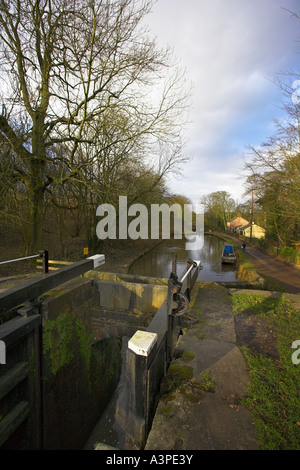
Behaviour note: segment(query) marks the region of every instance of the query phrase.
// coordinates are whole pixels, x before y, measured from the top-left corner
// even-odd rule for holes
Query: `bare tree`
[[[91,130],[95,122],[102,122],[102,130],[111,115],[122,116],[122,133],[103,144],[104,148],[118,146],[120,141],[135,143],[140,151],[145,151],[150,140],[163,141],[172,148],[180,146],[180,127],[183,121],[182,115],[188,103],[186,94],[182,92],[182,75],[170,75],[167,70],[174,70],[170,52],[159,50],[154,42],[147,38],[140,24],[151,9],[154,0],[14,0],[8,1],[0,0],[0,61],[2,100],[2,113],[0,117],[0,143],[10,146],[14,154],[13,174],[22,181],[28,194],[29,250],[35,250],[41,245],[43,204],[45,191],[50,189],[53,182],[62,184],[71,179],[81,181],[84,169],[96,163],[94,159],[80,159],[81,146],[89,144],[91,150],[95,143],[95,135]],[[159,88],[163,71],[167,79],[163,88]],[[64,149],[64,153],[56,150],[60,147]],[[153,92],[160,89],[160,95]],[[20,134],[20,122],[23,130]]]
[[[296,241],[299,237],[300,215],[300,106],[285,105],[284,109],[286,113],[284,119],[275,121],[277,129],[276,134],[258,148],[250,148],[251,159],[245,164],[245,169],[248,175],[246,183],[246,188],[248,192],[253,190],[257,201],[266,212],[267,222],[269,235],[279,241],[282,246],[292,240]]]

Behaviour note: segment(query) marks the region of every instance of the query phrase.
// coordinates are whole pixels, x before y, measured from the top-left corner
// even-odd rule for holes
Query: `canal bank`
[[[77,299],[71,294],[70,298],[75,304],[76,305],[82,307],[82,308],[85,313],[89,311],[89,306],[83,305],[82,299],[77,298]],[[78,368],[77,367],[71,368],[70,369],[69,364],[67,364],[67,370],[72,370],[76,374],[76,378],[82,377],[80,376],[85,374],[85,372],[78,372]],[[54,319],[50,321],[52,322],[50,326],[51,326],[50,330],[48,328],[48,332],[51,331],[52,332],[58,330],[59,325],[62,323],[56,324],[53,323]],[[71,316],[66,314],[65,308],[65,304],[63,302],[61,306],[64,310],[64,312],[62,312],[64,320],[71,319]],[[74,386],[75,381],[71,379],[67,381],[70,385],[70,392],[73,393],[74,389],[73,384]],[[80,401],[80,405],[81,404],[89,403],[90,399],[82,399],[82,396],[77,395]],[[103,393],[94,393],[92,394],[96,400],[99,400],[103,395]],[[58,413],[58,417],[60,418],[65,415],[64,414],[66,410],[64,405],[63,410],[62,410]],[[68,398],[66,400],[71,407],[72,408],[74,408],[74,402]],[[82,427],[74,426],[74,428],[82,434]],[[62,298],[64,299],[67,294],[68,293],[63,290],[61,293]],[[56,315],[58,314],[57,309],[57,303],[53,303],[56,307],[52,309],[54,311]],[[86,416],[86,412],[79,412],[81,413],[77,413],[74,416],[78,416],[82,415]],[[64,395],[65,395],[65,389],[62,394],[60,390],[58,390],[58,392],[57,396]],[[105,368],[105,372],[101,372],[102,377],[107,375],[107,368]],[[71,435],[65,432],[61,434],[63,434],[63,438],[65,441],[65,436],[69,436]],[[56,404],[57,400],[53,397],[53,399],[51,399],[51,403]],[[100,370],[98,369],[100,368],[92,366],[91,369],[95,370],[96,371]],[[53,385],[56,385],[57,381],[57,380],[56,376],[54,382],[53,380]],[[60,375],[65,377],[65,373],[63,370]],[[54,344],[53,351],[57,351],[57,348]],[[84,355],[84,359],[89,359],[89,356]],[[79,408],[80,407],[75,405],[76,410],[77,412]],[[91,295],[87,295],[88,299],[91,299]],[[68,421],[63,419],[61,420],[65,423]],[[51,388],[51,393],[56,390]],[[80,341],[83,339],[81,335],[79,339]],[[57,429],[60,429],[60,425],[57,425]],[[49,309],[47,306],[47,311],[49,315]],[[84,366],[85,362],[86,361],[81,361]],[[71,410],[70,415],[71,415],[73,416],[73,413]],[[85,387],[86,391],[88,390],[88,387]],[[54,415],[52,412],[51,414],[52,418]],[[77,321],[75,326],[79,326],[78,325]],[[69,335],[67,335],[67,339],[69,339]],[[109,359],[111,359],[111,355],[109,355]],[[65,332],[65,328],[63,328],[64,333]],[[78,390],[78,388],[76,385],[76,390]],[[210,287],[207,284],[206,287]],[[93,383],[94,381],[95,380],[90,381]],[[57,444],[55,444],[55,447],[57,447]],[[78,333],[76,329],[76,334]],[[50,345],[47,342],[48,346]],[[78,346],[77,349],[79,349]],[[51,354],[50,357],[52,357]],[[190,358],[189,355],[188,358]],[[49,402],[49,400],[46,401]],[[52,338],[47,338],[50,339]],[[71,448],[71,443],[70,446]]]
[[[249,313],[238,315],[234,312],[232,298],[237,295],[252,297],[258,295],[272,300],[287,298],[298,311],[300,304],[300,295],[286,294],[275,292],[224,288],[218,284],[198,281],[194,287],[190,307],[182,326],[182,333],[179,337],[174,356],[167,374],[162,381],[159,402],[145,448],[148,451],[223,450],[257,450],[261,448],[257,429],[249,409],[244,406],[244,398],[248,396],[250,382],[249,367],[241,350],[242,346],[249,345],[268,357],[277,357],[276,337],[273,328],[267,325],[264,320],[255,314],[249,318]],[[98,444],[97,450],[109,450],[109,441],[104,445]],[[123,448],[115,446],[115,451]]]
[[[162,384],[162,393],[145,449],[150,450],[249,450],[259,449],[258,437],[250,412],[242,405],[241,401],[249,385],[249,371],[245,360],[238,346],[233,313],[229,299],[230,291],[215,283],[205,283],[197,282],[193,291],[187,325],[179,339],[175,353],[175,357]]]
[[[292,339],[283,350],[279,343],[282,339],[280,330],[274,329],[274,318],[280,315],[280,309],[285,302],[287,307],[285,316],[292,315],[297,318],[300,306],[300,295],[258,290],[226,289],[219,285],[198,282],[193,291],[190,311],[188,315],[190,321],[179,338],[174,359],[171,364],[167,376],[163,381],[161,397],[146,446],[146,450],[249,450],[270,449],[274,450],[299,449],[299,412],[297,371],[292,364],[290,346],[299,329],[289,331]],[[260,297],[264,313],[269,308],[271,321],[267,321],[265,315],[258,315],[258,310],[253,307],[238,314],[233,307],[236,301],[251,305],[255,297]],[[251,350],[260,361],[256,372],[245,360],[244,349]],[[253,395],[253,383],[258,372],[260,386]],[[260,406],[260,415],[259,420],[256,412],[250,413]],[[291,367],[293,367],[293,384],[287,385],[291,379]],[[284,325],[284,335],[288,337],[288,331]],[[275,305],[281,306],[274,315]],[[276,368],[281,381],[276,379]],[[284,395],[281,389],[283,385],[285,390]],[[246,397],[247,409],[244,405]]]
[[[292,294],[300,294],[300,266],[292,265],[253,246],[247,240],[247,244],[245,252],[243,256],[245,260],[242,264],[246,276],[250,279],[251,272],[256,273],[264,283],[264,288],[271,290],[280,290],[288,292]],[[216,233],[212,232],[213,235],[227,241],[232,241],[239,251],[244,240],[240,240],[228,234]]]
[[[200,259],[204,266],[204,270],[200,273],[199,277],[207,280],[197,282],[203,291],[208,289],[214,300],[217,287],[223,292],[227,290],[221,287],[222,281],[229,286],[249,287],[248,282],[238,283],[236,273],[236,266],[222,266],[221,259],[221,254],[224,241],[216,237],[207,235],[204,246],[200,253],[187,253],[181,241],[170,240],[161,242],[147,252],[144,256],[140,256],[131,264],[128,270],[131,274],[138,275],[162,276],[168,278],[172,270],[172,257],[173,253],[177,253],[177,265],[178,275],[185,268],[187,260],[191,257],[195,259]],[[88,448],[93,448],[98,441],[98,449],[103,449],[107,446],[111,446],[117,448],[122,449],[121,442],[117,440],[116,430],[120,430],[118,425],[117,406],[118,397],[120,396],[121,388],[119,387],[103,417],[100,420],[90,441]],[[218,311],[221,312],[224,307],[223,303],[223,299],[218,299]],[[201,307],[198,305],[194,305],[197,312]],[[208,280],[209,279],[218,280],[218,283]],[[102,425],[105,426],[106,432],[101,429]],[[192,322],[199,322],[193,318]],[[194,316],[196,312],[190,314]]]

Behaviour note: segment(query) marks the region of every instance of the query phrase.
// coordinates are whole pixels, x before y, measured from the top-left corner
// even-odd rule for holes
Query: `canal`
[[[224,245],[224,241],[220,238],[208,234],[204,236],[204,243],[202,249],[198,251],[190,251],[185,249],[185,240],[165,240],[132,264],[128,273],[138,275],[169,278],[172,268],[172,254],[177,253],[177,272],[178,278],[185,271],[188,258],[195,260],[200,260],[203,267],[198,276],[198,280],[204,281],[225,282],[232,282],[237,281],[236,270],[236,265],[230,265],[222,264],[221,259],[221,255]]]
[[[186,270],[186,264],[188,259],[200,260],[203,267],[199,274],[198,279],[202,281],[227,282],[233,282],[237,280],[236,273],[236,267],[233,265],[222,265],[221,259],[221,255],[224,244],[223,240],[212,235],[205,235],[202,249],[198,251],[189,251],[185,249],[185,240],[165,240],[143,256],[135,261],[130,268],[129,273],[144,276],[169,278],[172,268],[172,257],[173,253],[177,253],[177,270],[178,278]],[[118,385],[105,411],[100,418],[85,447],[86,450],[93,450],[99,441],[119,449],[124,448],[124,433],[116,418],[116,412],[120,398],[126,385],[125,367],[122,367],[121,377]],[[123,365],[125,362],[127,345],[129,338],[122,337],[122,357]]]

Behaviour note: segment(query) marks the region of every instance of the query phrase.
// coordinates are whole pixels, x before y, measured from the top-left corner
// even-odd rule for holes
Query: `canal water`
[[[212,235],[205,235],[203,247],[198,251],[190,251],[185,249],[185,239],[181,240],[166,240],[137,260],[131,266],[129,272],[131,274],[155,277],[160,277],[169,278],[172,268],[172,254],[176,252],[177,258],[177,274],[179,278],[186,268],[187,262],[189,258],[200,261],[203,268],[199,273],[198,280],[204,281],[225,282],[233,282],[237,281],[236,270],[236,266],[223,264],[222,265],[221,256],[224,245],[224,241],[221,239]]]
[[[225,282],[233,282],[237,280],[236,273],[236,267],[233,265],[222,265],[221,256],[224,245],[224,241],[217,237],[209,235],[205,235],[202,249],[198,251],[189,251],[185,249],[185,240],[166,240],[159,244],[153,249],[133,263],[129,271],[132,274],[144,276],[169,278],[172,268],[172,257],[173,253],[177,253],[177,274],[179,278],[185,272],[188,259],[200,260],[203,267],[198,276],[198,280],[204,281]],[[122,367],[121,377],[118,385],[105,411],[102,415],[84,448],[87,450],[93,450],[99,441],[116,448],[120,449],[124,448],[124,433],[116,418],[116,412],[118,403],[126,385],[125,367]],[[122,362],[125,363],[127,345],[129,338],[123,336],[122,341]]]

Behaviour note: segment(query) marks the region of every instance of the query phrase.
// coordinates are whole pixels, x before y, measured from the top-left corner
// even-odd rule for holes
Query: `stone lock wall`
[[[93,428],[107,404],[118,382],[121,368],[120,344],[118,338],[111,338],[95,343],[91,334],[90,319],[90,310],[98,302],[98,295],[93,282],[80,277],[46,294],[43,304],[43,401],[42,405],[43,423],[43,448],[51,450],[74,450],[83,448]]]
[[[121,341],[119,337],[107,337],[101,332],[113,322],[118,325],[122,322],[133,331],[147,326],[165,299],[167,292],[167,280],[161,279],[143,278],[127,275],[118,275],[90,271],[83,276],[49,292],[44,296],[42,312],[43,334],[43,412],[43,449],[82,449],[94,426],[105,409],[119,380],[122,362],[121,355]],[[95,333],[95,318],[101,314],[103,319],[98,337]],[[123,335],[122,330],[113,327],[114,334]]]

